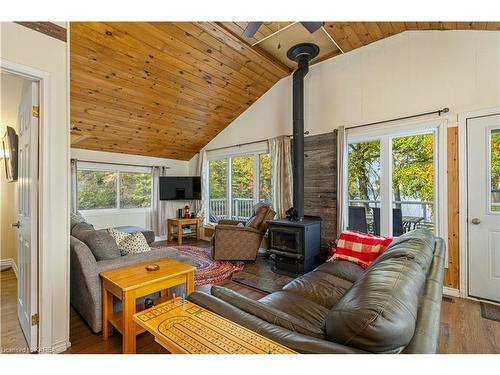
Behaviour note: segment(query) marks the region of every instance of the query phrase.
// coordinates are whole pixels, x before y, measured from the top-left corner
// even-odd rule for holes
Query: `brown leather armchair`
[[[220,220],[216,226],[213,240],[213,248],[212,255],[214,260],[255,260],[262,240],[268,228],[267,221],[273,219],[276,214],[268,205],[261,203],[254,206],[253,212],[253,216],[246,222],[234,220]]]

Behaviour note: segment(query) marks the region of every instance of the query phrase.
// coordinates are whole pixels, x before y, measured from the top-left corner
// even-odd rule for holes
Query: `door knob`
[[[481,223],[480,219],[478,218],[473,218],[471,221],[472,224],[477,225]]]
[[[12,227],[17,227],[19,229],[21,225],[19,221],[17,222],[13,224],[12,223]]]

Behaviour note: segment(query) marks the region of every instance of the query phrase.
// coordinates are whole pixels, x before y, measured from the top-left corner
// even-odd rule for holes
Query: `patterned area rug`
[[[178,254],[170,257],[181,262],[190,264],[196,267],[195,276],[195,286],[198,286],[216,283],[229,278],[235,272],[242,271],[244,267],[244,262],[239,262],[217,261],[213,260],[211,254],[211,248],[203,248],[192,246],[182,245],[184,246],[168,246],[177,250],[178,250]]]

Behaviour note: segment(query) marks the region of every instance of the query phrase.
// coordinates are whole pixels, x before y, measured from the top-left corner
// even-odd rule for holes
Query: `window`
[[[264,202],[271,204],[272,199],[271,188],[271,166],[269,153],[256,152],[241,155],[237,155],[221,158],[215,158],[208,161],[209,213],[210,221],[214,222],[221,219],[247,220],[251,215],[253,207],[257,202]]]
[[[443,180],[446,176],[445,167],[439,156],[438,138],[444,126],[438,124],[426,125],[422,124],[414,127],[383,127],[372,129],[353,129],[352,134],[347,130],[346,168],[346,222],[348,228],[378,235],[398,236],[417,228],[429,228],[442,236],[445,229],[443,222],[447,220],[438,220],[439,205],[446,204],[439,199],[443,195]],[[438,170],[444,171],[441,175],[441,181],[438,177]]]
[[[152,181],[150,169],[142,167],[115,166],[103,164],[91,163],[79,163],[77,174],[77,194],[78,210],[85,210],[122,209],[147,208],[151,207],[151,195]]]
[[[490,136],[490,165],[491,183],[490,181],[491,199],[490,208],[491,212],[500,212],[500,129],[492,129]]]

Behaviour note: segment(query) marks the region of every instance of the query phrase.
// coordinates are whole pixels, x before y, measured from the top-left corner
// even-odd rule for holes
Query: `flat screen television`
[[[3,153],[2,155],[4,160],[6,173],[6,179],[9,181],[17,181],[18,177],[18,137],[14,129],[8,126],[4,135],[2,138],[2,149]]]
[[[201,200],[201,179],[199,176],[181,177],[161,176],[159,182],[159,190],[160,200]]]

